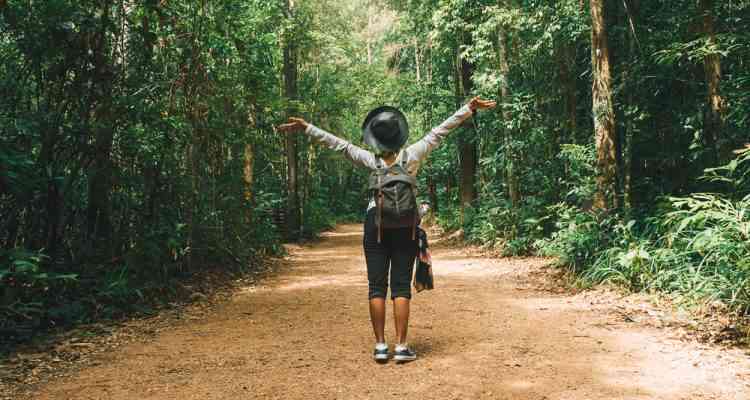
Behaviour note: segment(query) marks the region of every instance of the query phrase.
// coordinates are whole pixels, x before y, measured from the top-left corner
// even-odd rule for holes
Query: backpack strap
[[[382,185],[378,192],[377,199],[377,203],[376,208],[377,206],[378,221],[377,226],[378,224],[378,231],[377,240],[379,244],[382,242],[383,220],[383,208],[384,196],[382,192]],[[381,177],[379,174],[379,179]]]
[[[383,169],[385,168],[385,164],[382,158],[378,158],[377,168],[378,168],[377,172],[378,188],[376,203],[378,221],[377,224],[378,228],[377,241],[380,244],[382,241],[383,210],[382,212],[383,204],[382,182],[383,176]]]
[[[415,211],[415,215],[412,228],[412,240],[416,240],[416,232],[418,216],[419,212],[417,211]]]
[[[401,160],[401,165],[405,173],[409,175],[408,166],[408,152],[402,149]],[[419,215],[418,207],[416,208],[412,228],[412,240],[416,240],[416,235]],[[416,190],[417,185],[416,184],[416,178],[414,178],[414,182],[411,187],[411,189],[413,192],[415,199],[417,195]]]
[[[380,170],[385,168],[385,164],[382,158],[376,156],[376,167],[379,171]]]

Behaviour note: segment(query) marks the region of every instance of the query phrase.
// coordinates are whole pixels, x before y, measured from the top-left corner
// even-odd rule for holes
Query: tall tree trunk
[[[141,33],[143,40],[143,49],[147,59],[150,61],[153,55],[154,45],[154,40],[157,36],[152,34],[150,15],[153,13],[157,6],[155,0],[145,0],[143,6],[143,14],[141,18]]]
[[[448,203],[452,202],[453,200],[452,196],[453,190],[455,187],[455,181],[456,179],[454,174],[449,173],[447,176],[446,185],[446,199]]]
[[[729,152],[717,143],[722,142],[722,133],[724,128],[725,114],[725,102],[720,92],[721,74],[721,61],[719,55],[715,53],[708,53],[704,59],[704,67],[707,90],[707,106],[705,114],[704,128],[705,140],[710,149],[715,155],[714,161],[723,161],[729,156]],[[713,11],[714,0],[699,0],[699,7],[703,22],[703,32],[710,46],[716,45],[716,39],[714,18]]]
[[[473,119],[469,119],[464,125],[468,128],[459,134],[460,170],[460,201],[462,213],[462,218],[466,208],[470,206],[477,196],[476,189],[477,150],[476,143],[473,139],[475,132],[475,128]],[[457,54],[457,74],[459,87],[458,94],[461,94],[457,100],[459,104],[471,94],[472,88],[472,77],[474,68],[473,64],[460,55],[460,50]]]
[[[368,23],[366,33],[366,40],[367,62],[368,65],[372,65],[373,61],[373,51],[372,47],[373,45],[372,30],[374,14],[372,13],[372,9],[368,4]]]
[[[592,89],[594,124],[597,158],[597,190],[594,201],[594,207],[600,210],[609,210],[617,207],[617,185],[618,179],[615,119],[612,92],[612,84],[610,58],[605,11],[606,0],[590,0],[592,23],[592,56],[593,78]]]
[[[560,46],[558,57],[559,72],[563,87],[563,91],[565,115],[565,133],[567,137],[561,140],[565,140],[575,143],[575,133],[578,125],[577,116],[577,89],[575,69],[576,61],[576,52],[575,43],[565,43]]]
[[[299,163],[298,170],[298,199],[300,212],[299,217],[300,224],[299,227],[299,232],[300,236],[304,235],[308,218],[305,212],[305,205],[309,204],[310,196],[310,188],[311,180],[310,171],[312,152],[314,144],[309,141],[307,136],[301,135],[300,139],[297,143],[299,149],[298,159]]]
[[[561,103],[559,112],[561,120],[560,123],[561,129],[557,133],[553,133],[552,144],[552,158],[558,166],[559,176],[563,178],[555,184],[554,191],[555,197],[559,200],[563,196],[561,183],[564,182],[567,171],[564,164],[557,156],[559,154],[562,143],[577,143],[577,128],[578,124],[577,113],[577,89],[576,56],[576,43],[565,41],[556,47],[556,60],[558,67],[558,72],[561,85],[560,99]]]
[[[415,60],[416,74],[416,80],[417,82],[421,82],[421,69],[420,50],[419,43],[417,38],[415,38],[414,41]]]
[[[300,222],[300,214],[299,205],[297,157],[296,135],[286,135],[285,140],[285,148],[287,159],[287,208],[286,212],[287,234],[292,238],[297,238],[299,234]],[[288,116],[294,115],[296,111],[294,103],[297,99],[297,79],[298,75],[297,62],[297,55],[298,51],[293,33],[288,31],[284,40],[283,59],[283,68],[285,96],[289,105],[287,110]],[[293,0],[285,0],[285,10],[288,19],[294,19],[294,4]]]
[[[92,171],[88,185],[88,196],[87,219],[88,237],[96,252],[102,256],[110,256],[109,251],[111,247],[110,239],[112,232],[110,195],[112,187],[112,177],[111,154],[114,136],[112,94],[113,67],[108,59],[107,31],[109,24],[111,1],[103,4],[103,13],[100,30],[97,34],[93,50],[94,62],[93,86],[98,88],[95,98],[98,103],[94,112],[95,136],[94,144],[95,154]]]
[[[426,120],[425,128],[430,129],[433,123],[433,72],[432,49],[432,44],[429,38],[426,44],[424,57],[426,64],[426,73],[428,96],[428,104],[425,116]],[[428,160],[428,166],[427,170],[431,172],[428,176],[428,189],[430,205],[430,215],[435,216],[439,211],[439,198],[437,192],[437,183],[434,174],[435,172],[432,167],[432,163]]]
[[[437,191],[435,179],[431,173],[427,177],[428,194],[430,203],[430,214],[434,215],[439,212],[439,200],[437,195]],[[428,163],[428,171],[429,169],[429,160]]]
[[[251,221],[254,199],[254,193],[253,189],[254,179],[254,169],[255,157],[253,145],[251,143],[247,143],[244,148],[243,161],[244,166],[243,171],[243,178],[245,185],[245,192],[244,190],[245,199],[248,204],[248,221]]]
[[[622,76],[623,87],[625,92],[624,107],[627,112],[623,113],[623,118],[622,149],[621,153],[622,159],[621,167],[622,177],[621,181],[622,201],[622,206],[627,209],[633,209],[632,183],[633,167],[633,140],[637,127],[634,118],[633,112],[638,106],[635,96],[636,91],[631,82],[633,78],[631,60],[636,56],[638,40],[636,29],[636,19],[639,14],[640,6],[640,0],[630,0],[621,2],[626,20],[624,23],[631,28],[623,32],[625,46]]]
[[[498,26],[498,57],[500,77],[500,91],[499,95],[500,99],[503,120],[506,124],[512,117],[510,110],[504,104],[510,101],[509,72],[510,72],[507,43],[507,36],[504,26]],[[508,193],[507,193],[512,205],[515,207],[520,203],[521,198],[516,170],[516,163],[517,159],[512,147],[512,131],[504,129],[503,136],[504,146],[506,150],[505,180]],[[501,0],[500,4],[503,5],[504,1]]]

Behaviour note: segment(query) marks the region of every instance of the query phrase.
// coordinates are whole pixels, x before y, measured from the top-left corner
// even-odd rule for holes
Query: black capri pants
[[[388,287],[388,276],[390,272],[391,299],[399,297],[411,299],[411,282],[414,264],[417,251],[417,241],[412,239],[412,227],[383,229],[380,243],[378,243],[378,229],[375,222],[376,207],[368,211],[364,226],[364,235],[363,244],[367,268],[369,292],[369,299],[376,298],[385,298]]]

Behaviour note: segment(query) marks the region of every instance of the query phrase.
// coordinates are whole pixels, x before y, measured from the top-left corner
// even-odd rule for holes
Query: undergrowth
[[[31,252],[19,249],[0,251],[0,349],[28,340],[49,330],[104,319],[117,318],[134,313],[149,313],[153,309],[182,297],[189,297],[191,293],[184,293],[184,282],[213,271],[232,274],[250,271],[268,255],[279,254],[283,251],[275,228],[266,217],[258,216],[258,220],[245,229],[235,231],[236,237],[202,238],[203,247],[187,248],[179,228],[150,233],[139,240],[150,241],[151,246],[134,246],[134,251],[107,263],[74,266],[51,264],[43,252]],[[185,263],[185,254],[191,251],[201,263],[192,265]],[[325,225],[320,218],[313,227],[319,228]],[[209,229],[205,229],[200,235],[215,234]],[[244,250],[240,251],[240,243],[244,244]]]
[[[441,210],[436,221],[447,231],[463,229],[465,241],[500,250],[507,256],[536,254],[555,258],[558,265],[573,272],[582,286],[610,283],[635,291],[666,293],[682,304],[699,306],[708,304],[741,315],[750,314],[750,149],[739,152],[737,158],[723,166],[705,170],[702,179],[717,190],[713,193],[695,193],[680,197],[663,197],[651,211],[639,210],[600,212],[591,209],[590,201],[595,191],[593,146],[564,145],[560,157],[566,166],[566,176],[561,186],[566,189],[564,200],[548,207],[540,200],[541,196],[530,196],[514,207],[500,188],[486,190],[475,207],[467,207],[462,217],[458,207]]]
[[[741,315],[750,314],[750,179],[750,151],[746,150],[726,166],[707,170],[703,178],[713,182],[723,189],[716,193],[696,193],[686,196],[665,198],[657,213],[639,223],[615,215],[604,217],[567,204],[559,204],[550,208],[558,217],[556,224],[557,230],[549,237],[535,242],[540,255],[556,257],[559,264],[570,268],[578,274],[583,282],[590,284],[605,282],[615,283],[635,291],[662,292],[671,294],[677,300],[694,305],[711,304]]]

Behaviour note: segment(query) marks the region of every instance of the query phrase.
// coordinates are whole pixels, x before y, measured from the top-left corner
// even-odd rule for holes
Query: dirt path
[[[750,399],[750,366],[739,351],[723,351],[674,339],[669,329],[652,328],[623,317],[614,305],[592,305],[591,297],[556,294],[538,289],[537,274],[543,260],[496,260],[466,256],[459,251],[437,247],[434,251],[437,290],[415,295],[410,336],[419,358],[415,363],[378,365],[371,360],[371,332],[367,313],[366,284],[359,226],[348,225],[328,234],[311,248],[296,248],[283,273],[266,281],[263,287],[248,287],[207,318],[173,327],[146,344],[131,344],[103,357],[99,364],[61,381],[48,383],[33,398],[43,399],[359,399],[665,399]],[[389,311],[388,333],[393,337]]]

